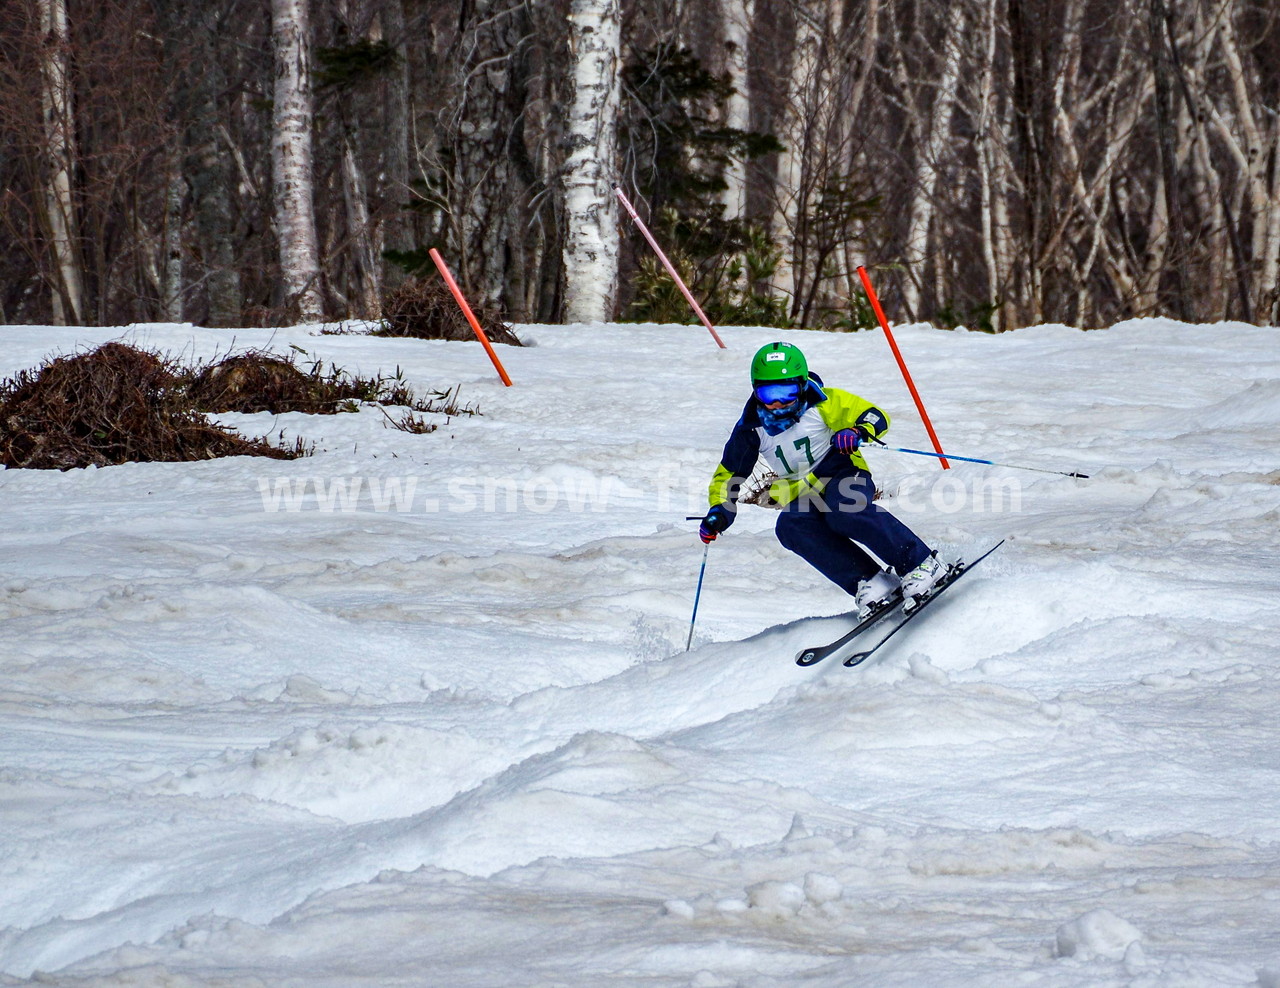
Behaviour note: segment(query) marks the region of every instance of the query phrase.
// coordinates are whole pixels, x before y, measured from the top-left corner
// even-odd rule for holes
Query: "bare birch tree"
[[[75,155],[72,97],[68,74],[68,26],[65,0],[37,0],[41,41],[41,104],[44,133],[44,216],[52,259],[52,302],[54,323],[82,323],[85,311],[82,265],[80,259],[72,184]]]
[[[733,83],[734,91],[726,102],[725,126],[746,132],[750,125],[750,93],[747,73],[751,26],[754,13],[754,0],[720,0],[720,13],[726,52],[726,69]],[[724,177],[726,187],[721,196],[729,218],[740,218],[746,214],[746,182],[745,163],[735,160],[726,167]]]
[[[785,12],[795,20],[793,43],[785,49],[781,106],[775,129],[785,149],[778,157],[771,227],[784,255],[773,277],[773,288],[789,297],[787,309],[793,322],[802,325],[829,324],[833,318],[843,318],[853,270],[864,260],[855,246],[865,244],[865,221],[872,209],[868,162],[861,155],[865,137],[861,118],[879,30],[879,4],[872,0],[854,17],[854,5],[832,0],[805,0]]]
[[[1230,102],[1226,111],[1234,120],[1234,127],[1220,129],[1239,165],[1247,192],[1247,200],[1253,217],[1252,256],[1254,264],[1253,299],[1255,311],[1274,321],[1277,317],[1277,289],[1280,285],[1280,177],[1277,173],[1277,154],[1280,149],[1280,124],[1275,107],[1266,107],[1252,92],[1242,56],[1232,12],[1229,8],[1218,21],[1218,40],[1229,83]],[[1224,113],[1216,115],[1221,122]]]
[[[312,134],[313,120],[310,73],[311,56],[309,0],[272,0],[272,31],[275,69],[272,146],[273,195],[282,284],[287,304],[296,305],[299,317],[306,322],[324,318],[318,243],[315,221],[312,164]]]
[[[962,44],[966,36],[967,4],[961,0],[951,5],[949,18],[943,22],[939,43],[942,49],[940,73],[924,88],[932,89],[929,112],[920,114],[922,131],[914,141],[917,157],[905,249],[909,275],[904,282],[904,306],[913,317],[919,314],[922,283],[935,246],[930,237],[939,191],[939,185],[950,141],[952,117],[961,62]]]
[[[824,70],[823,41],[830,12],[828,0],[797,0],[793,5],[794,29],[790,51],[790,64],[785,83],[786,101],[779,134],[785,149],[779,154],[771,232],[783,248],[782,257],[771,280],[774,289],[793,299],[798,298],[795,266],[798,250],[797,229],[801,221],[808,178],[805,165],[811,161],[817,136],[817,122],[814,115],[819,111],[816,98],[822,87]]]
[[[181,322],[183,317],[184,275],[182,232],[184,214],[185,184],[182,174],[180,156],[175,152],[167,163],[167,184],[162,242],[163,260],[161,301],[160,310],[162,319],[172,322]]]
[[[572,95],[568,105],[567,139],[569,147],[563,182],[567,228],[564,249],[565,279],[565,318],[571,322],[586,322],[612,319],[617,295],[619,235],[617,202],[611,191],[617,170],[616,124],[620,102],[620,13],[618,0],[571,0],[570,29]]]
[[[999,301],[1004,293],[1010,266],[1009,256],[1008,165],[1006,149],[998,136],[1007,130],[1007,120],[1002,118],[996,91],[1000,20],[997,10],[998,0],[986,0],[982,33],[985,43],[980,79],[979,104],[976,114],[977,123],[975,135],[976,157],[980,185],[979,222],[982,255],[986,273],[987,296],[984,303],[992,308],[993,329],[1001,330],[1003,320]]]
[[[1044,320],[1102,326],[1136,314],[1272,322],[1280,319],[1280,11],[1274,0],[470,0],[201,0],[11,0],[0,7],[0,310],[9,319],[39,323],[187,318],[221,326],[374,311],[388,286],[385,246],[412,272],[430,245],[447,250],[468,291],[521,320],[601,319],[645,308],[678,319],[685,306],[659,282],[634,279],[648,248],[618,229],[612,181],[651,185],[650,209],[694,270],[742,318],[832,328],[865,324],[854,268],[872,266],[889,316],[1004,329]],[[357,60],[371,58],[350,85],[327,81],[333,55]]]

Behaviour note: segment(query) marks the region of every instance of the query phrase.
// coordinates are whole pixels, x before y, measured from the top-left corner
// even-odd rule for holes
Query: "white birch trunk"
[[[1072,176],[1070,183],[1074,206],[1092,232],[1088,266],[1082,268],[1082,278],[1087,277],[1094,263],[1100,258],[1103,272],[1111,279],[1119,296],[1137,305],[1150,305],[1148,268],[1142,259],[1128,256],[1123,248],[1115,246],[1116,227],[1108,223],[1111,184],[1118,170],[1117,165],[1131,140],[1139,118],[1152,95],[1154,84],[1150,72],[1141,77],[1118,89],[1118,94],[1109,94],[1103,122],[1095,128],[1106,136],[1085,155],[1095,167],[1093,177],[1086,183],[1082,160],[1068,111],[1060,106],[1056,119],[1061,154],[1067,161],[1066,173]],[[1068,227],[1064,221],[1046,246],[1046,254],[1053,253]],[[1126,208],[1121,210],[1118,222],[1123,224]]]
[[[379,251],[375,242],[375,236],[368,208],[364,180],[350,138],[344,137],[342,144],[341,169],[348,240],[355,262],[358,297],[356,313],[358,318],[370,320],[379,318],[381,290]]]
[[[924,281],[921,268],[927,263],[930,251],[929,235],[935,210],[938,190],[939,166],[947,147],[960,65],[961,41],[965,36],[966,6],[956,3],[953,8],[953,22],[943,35],[944,55],[943,67],[930,115],[927,134],[918,142],[920,149],[906,245],[907,278],[904,283],[904,301],[912,318],[920,318],[920,287]]]
[[[183,178],[180,153],[174,152],[170,157],[166,182],[165,207],[165,218],[162,241],[163,261],[161,318],[168,322],[181,322],[183,313],[183,280],[184,272],[182,248],[182,229],[185,182]]]
[[[1191,142],[1191,187],[1209,244],[1206,259],[1207,270],[1201,314],[1214,321],[1225,319],[1230,303],[1230,288],[1228,282],[1228,265],[1232,256],[1231,235],[1223,205],[1222,180],[1210,157],[1204,125],[1206,115],[1200,108],[1203,102],[1203,79],[1214,41],[1214,33],[1205,24],[1203,9],[1198,4],[1192,14],[1190,37],[1183,45],[1183,71],[1187,80],[1190,110],[1182,100],[1179,116],[1179,133],[1188,134]]]
[[[279,247],[282,283],[287,300],[296,304],[302,321],[319,321],[323,316],[318,243],[315,223],[312,160],[312,130],[313,118],[310,78],[309,0],[272,0],[273,43],[275,63],[272,160],[275,225]]]
[[[880,29],[880,0],[868,0],[865,9],[858,56],[858,68],[850,89],[846,105],[839,108],[843,118],[842,132],[848,145],[846,168],[851,175],[866,166],[859,161],[864,153],[850,137],[857,132],[859,116],[869,81],[872,77],[875,54],[879,43]],[[848,299],[856,298],[863,290],[856,268],[863,263],[864,244],[850,237],[843,246],[843,274],[847,288],[845,294]]]
[[[1277,286],[1280,282],[1280,180],[1271,174],[1271,163],[1277,149],[1277,127],[1273,117],[1260,126],[1255,118],[1255,105],[1251,98],[1232,19],[1232,12],[1228,9],[1220,19],[1219,38],[1235,104],[1235,115],[1244,136],[1244,147],[1235,152],[1244,159],[1253,219],[1252,255],[1255,265],[1253,292],[1256,317],[1268,322],[1274,318]]]
[[[747,84],[748,47],[755,0],[721,0],[721,12],[726,50],[727,68],[732,77],[734,92],[726,103],[725,126],[742,131],[750,130],[750,95]],[[746,163],[735,158],[725,168],[724,179],[727,187],[722,194],[726,218],[739,218],[744,215],[746,203]]]
[[[1169,222],[1164,180],[1162,172],[1157,171],[1157,182],[1152,194],[1151,214],[1146,238],[1147,248],[1137,280],[1135,298],[1135,315],[1140,316],[1156,315],[1159,311],[1159,283],[1166,264],[1166,259],[1169,243]]]
[[[868,82],[872,78],[875,55],[879,40],[880,0],[867,0],[864,16],[864,23],[859,54],[859,67],[853,88],[850,94],[848,105],[845,109],[851,130],[863,101]]]
[[[992,303],[1006,301],[1012,279],[1013,264],[1010,257],[1014,237],[1010,212],[1010,195],[1012,166],[1007,143],[997,147],[991,147],[988,152],[992,159],[992,201],[993,220],[992,243],[995,269],[998,274],[996,285],[997,294],[990,299]],[[993,326],[1001,332],[1010,320],[1004,304],[992,314]],[[1012,126],[1006,121],[1000,128],[1001,135],[1007,135],[1013,132]]]
[[[980,181],[981,215],[980,219],[982,252],[987,275],[987,300],[993,303],[999,298],[1000,286],[1003,282],[1003,272],[997,239],[999,235],[993,216],[993,196],[1002,193],[997,188],[996,170],[997,162],[994,144],[993,111],[996,44],[996,0],[988,0],[984,28],[986,36],[986,50],[982,69],[979,119],[975,139]],[[993,329],[1001,331],[1000,312],[998,308],[992,312]]]
[[[775,291],[793,297],[791,311],[795,316],[799,299],[795,298],[796,229],[805,191],[805,163],[810,151],[810,127],[815,109],[811,104],[811,95],[818,90],[817,81],[821,44],[821,15],[814,0],[795,0],[796,31],[787,96],[787,106],[780,137],[785,149],[779,156],[777,177],[776,204],[772,228],[774,241],[782,245],[782,255],[770,279],[771,286]]]
[[[567,229],[563,256],[566,274],[565,319],[570,322],[594,322],[612,319],[616,300],[619,244],[617,199],[611,192],[617,169],[616,125],[620,102],[620,63],[621,23],[619,0],[571,0],[570,25],[572,95],[569,108],[568,133],[569,155],[565,165],[564,192]]]
[[[58,324],[80,324],[84,318],[83,277],[75,245],[75,226],[71,176],[74,160],[74,132],[67,66],[68,29],[65,0],[37,0],[43,44],[40,59],[46,181],[44,209],[54,270],[52,298],[54,322]]]

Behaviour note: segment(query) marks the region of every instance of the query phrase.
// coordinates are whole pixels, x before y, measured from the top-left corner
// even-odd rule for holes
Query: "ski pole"
[[[704,552],[698,579],[692,616],[686,646],[686,652],[690,650],[702,587],[709,553],[710,543],[706,543],[704,547]]]
[[[1062,471],[1003,463],[988,459],[960,456],[952,454],[889,446],[878,440],[873,440],[878,447],[889,451],[942,458],[959,461],[998,466],[1012,469],[1016,469],[1053,474],[1081,479],[1089,479],[1089,475],[1077,472]]]

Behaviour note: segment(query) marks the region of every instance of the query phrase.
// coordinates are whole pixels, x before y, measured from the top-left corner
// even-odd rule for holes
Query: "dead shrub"
[[[415,415],[412,410],[406,411],[398,418],[393,417],[383,408],[382,412],[386,420],[386,424],[400,431],[420,435],[428,434],[437,430],[440,424],[429,422],[420,416]]]
[[[0,382],[0,462],[9,467],[65,470],[89,465],[102,466],[127,462],[183,462],[235,455],[255,455],[289,460],[305,453],[300,443],[290,448],[272,445],[260,439],[248,439],[208,422],[184,388],[184,374],[163,357],[120,343],[108,343],[90,352],[55,359],[34,371],[22,371],[14,378]]]
[[[378,399],[381,405],[405,406],[409,409],[398,419],[394,418],[383,408],[383,413],[389,425],[401,431],[417,434],[427,434],[436,431],[438,425],[412,413],[416,412],[431,413],[445,416],[446,423],[455,416],[475,416],[481,414],[478,406],[471,403],[463,404],[460,398],[461,384],[444,390],[433,391],[427,398],[419,398],[401,383],[398,375],[392,380],[392,387]]]
[[[209,412],[231,411],[244,413],[301,411],[316,414],[333,414],[340,411],[355,411],[359,402],[378,400],[382,382],[349,377],[335,367],[325,373],[319,360],[306,371],[299,368],[291,358],[285,358],[263,351],[252,351],[223,359],[198,371],[188,386],[188,392],[201,410]]]
[[[744,485],[737,498],[739,504],[752,504],[763,507],[772,508],[782,507],[771,497],[771,485],[778,479],[776,474],[767,470],[762,473],[753,474]]]
[[[383,302],[382,328],[372,335],[464,341],[476,339],[474,333],[447,285],[440,279],[414,279],[410,278],[389,293]],[[472,311],[491,342],[519,346],[523,345],[501,313],[491,307],[472,303]]]
[[[401,402],[418,411],[442,414],[448,417],[481,415],[477,404],[461,402],[461,384],[442,390],[433,390],[426,398],[418,399],[409,391],[410,401]]]

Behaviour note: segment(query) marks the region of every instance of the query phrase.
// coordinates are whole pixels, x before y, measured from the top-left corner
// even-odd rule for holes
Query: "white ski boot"
[[[855,597],[858,608],[858,620],[864,620],[875,612],[890,606],[896,601],[900,584],[895,574],[890,570],[882,570],[873,576],[861,582],[857,589]]]
[[[946,574],[948,567],[931,553],[925,560],[902,578],[902,590],[904,601],[909,604],[928,594]]]

